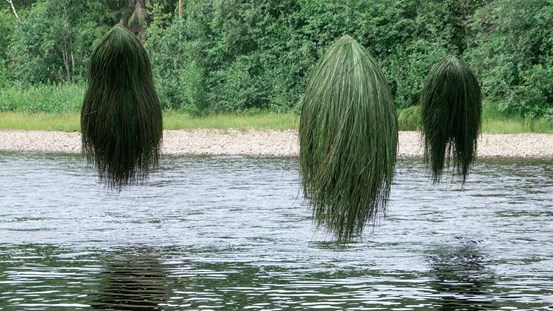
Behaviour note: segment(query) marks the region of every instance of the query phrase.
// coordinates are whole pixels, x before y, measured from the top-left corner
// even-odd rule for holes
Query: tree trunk
[[[74,58],[73,49],[74,47],[73,34],[69,25],[69,21],[67,17],[67,11],[65,6],[63,7],[64,13],[64,19],[65,19],[63,32],[62,34],[62,44],[61,48],[63,61],[66,72],[65,81],[69,82],[73,82],[74,64]]]
[[[128,28],[136,35],[139,40],[143,43],[145,42],[146,18],[146,11],[145,0],[129,0],[129,5],[132,5],[134,7],[133,12],[128,21]]]

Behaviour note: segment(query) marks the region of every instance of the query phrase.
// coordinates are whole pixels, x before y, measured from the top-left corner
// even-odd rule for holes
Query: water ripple
[[[478,310],[489,309],[548,310],[553,308],[553,204],[553,162],[548,160],[480,160],[464,186],[448,180],[433,186],[421,160],[402,160],[399,164],[386,217],[378,221],[379,225],[345,247],[338,247],[329,235],[315,229],[308,209],[301,195],[297,159],[202,157],[166,157],[147,183],[117,193],[111,192],[99,183],[94,171],[75,155],[0,154],[0,244],[0,309],[13,310],[91,309],[144,310],[344,310]]]

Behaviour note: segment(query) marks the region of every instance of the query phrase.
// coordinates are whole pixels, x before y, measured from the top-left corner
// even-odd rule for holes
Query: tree
[[[12,74],[13,79],[25,83],[50,83],[71,82],[82,79],[88,59],[90,55],[95,41],[99,39],[103,33],[115,23],[113,16],[108,14],[111,9],[109,3],[103,0],[80,2],[82,1],[58,0],[40,0],[22,12],[21,18],[13,30],[8,51],[9,57],[9,69]]]
[[[475,34],[471,39],[466,55],[471,65],[481,77],[484,95],[492,102],[496,103],[501,111],[526,117],[532,117],[548,114],[553,115],[553,93],[550,84],[553,79],[553,34],[550,29],[553,22],[553,2],[544,0],[497,0],[477,10],[471,20],[469,27]]]
[[[6,0],[10,5],[13,12],[16,18],[19,19],[19,16],[14,5],[12,0]]]

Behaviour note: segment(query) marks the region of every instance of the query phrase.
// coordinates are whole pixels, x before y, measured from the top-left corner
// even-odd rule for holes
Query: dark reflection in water
[[[490,300],[491,288],[494,283],[494,273],[488,266],[488,261],[482,254],[476,243],[469,241],[459,246],[452,246],[450,245],[437,248],[427,254],[431,269],[430,272],[433,278],[430,284],[440,297],[438,303],[440,306],[440,310],[487,310],[496,309],[497,306]]]
[[[165,270],[159,258],[155,256],[155,250],[148,248],[144,248],[135,253],[131,251],[122,251],[119,256],[116,254],[108,260],[104,271],[99,275],[100,283],[98,297],[92,302],[92,306],[96,309],[101,310],[111,309],[120,310],[161,310],[167,303],[175,286],[176,279],[170,278],[168,274]]]
[[[77,156],[26,154],[0,154],[0,310],[313,310],[552,310],[553,296],[553,160],[482,160],[476,163],[465,186],[444,182],[436,187],[430,182],[422,160],[403,160],[399,162],[386,217],[373,232],[369,228],[358,240],[344,248],[337,247],[331,237],[314,229],[310,213],[301,196],[297,159],[270,159],[230,157],[166,157],[146,184],[116,193],[106,190],[98,181],[94,171]]]

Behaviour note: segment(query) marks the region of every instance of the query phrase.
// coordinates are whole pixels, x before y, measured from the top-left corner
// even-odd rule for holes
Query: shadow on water
[[[467,242],[459,246],[445,246],[437,248],[427,254],[431,269],[430,273],[433,278],[430,285],[436,292],[436,296],[441,297],[435,304],[440,306],[440,310],[472,310],[495,309],[494,303],[489,296],[491,292],[491,288],[494,284],[494,271],[488,267],[488,261],[474,242]]]

